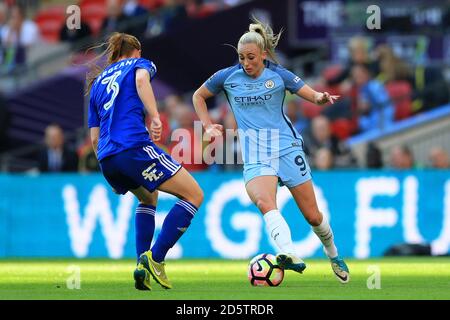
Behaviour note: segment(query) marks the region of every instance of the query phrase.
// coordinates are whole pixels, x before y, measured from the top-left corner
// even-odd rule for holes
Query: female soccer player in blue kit
[[[341,283],[349,282],[349,270],[343,259],[338,255],[331,228],[325,216],[319,211],[314,193],[310,169],[303,148],[303,140],[283,111],[283,104],[286,90],[316,104],[332,103],[339,96],[333,96],[326,92],[322,93],[317,92],[304,83],[299,77],[274,62],[267,60],[267,56],[276,62],[274,50],[279,40],[281,34],[274,35],[271,27],[256,20],[249,27],[249,31],[242,35],[238,43],[239,64],[218,71],[201,86],[193,95],[193,103],[207,134],[214,137],[222,134],[223,129],[221,125],[212,123],[208,113],[205,100],[223,91],[227,98],[236,119],[244,164],[244,178],[248,195],[263,215],[268,233],[278,246],[277,262],[281,267],[302,273],[307,266],[295,253],[289,227],[277,207],[276,201],[277,181],[288,187],[302,213],[323,244],[326,253],[330,260],[333,272]]]
[[[172,287],[165,273],[164,259],[169,249],[174,245],[189,226],[203,200],[203,192],[191,175],[174,160],[152,142],[160,139],[162,127],[150,81],[155,77],[156,67],[151,61],[141,58],[141,45],[134,36],[122,33],[114,33],[109,37],[107,49],[101,56],[107,55],[107,66],[103,69],[93,69],[87,78],[90,98],[88,122],[91,138],[103,175],[116,193],[121,194],[131,191],[140,202],[136,210],[135,226],[136,230],[136,249],[139,260],[134,275],[135,287],[140,290],[151,290],[150,275],[163,287],[168,289]],[[170,211],[165,219],[159,236],[150,251],[155,225],[155,216],[158,194],[157,189],[177,196],[179,200]],[[151,140],[144,122],[146,110],[151,118]]]

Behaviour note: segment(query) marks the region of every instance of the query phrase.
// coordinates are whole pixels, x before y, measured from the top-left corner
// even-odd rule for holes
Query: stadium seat
[[[393,81],[386,84],[385,87],[395,107],[395,120],[399,120],[404,119],[408,117],[412,114],[412,103],[411,99],[412,91],[411,85],[405,81]]]
[[[216,4],[212,3],[207,3],[209,4],[202,4],[198,9],[192,16],[194,18],[204,18],[209,16],[215,13],[218,9]]]
[[[165,4],[165,0],[139,0],[139,4],[143,7],[151,11],[155,10],[161,7]]]
[[[316,104],[303,99],[301,103],[302,113],[305,118],[311,119],[315,117],[320,114],[323,108],[323,107]]]
[[[344,140],[351,136],[355,129],[353,124],[351,120],[343,118],[342,118],[334,120],[331,124],[331,130],[334,136],[335,136],[340,140]]]
[[[60,30],[63,25],[65,21],[65,6],[54,6],[43,9],[36,14],[34,20],[38,27],[43,40],[50,43],[55,43],[59,41]]]
[[[328,81],[337,77],[342,71],[342,66],[338,64],[333,64],[335,65],[330,65],[324,68],[322,72],[322,77],[327,81]]]
[[[82,0],[80,3],[80,7],[82,15],[82,19],[89,25],[94,35],[98,35],[100,31],[103,21],[107,14],[106,9],[106,0]]]

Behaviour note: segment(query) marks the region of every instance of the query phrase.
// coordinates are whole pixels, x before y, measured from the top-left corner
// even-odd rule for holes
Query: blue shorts
[[[138,188],[142,186],[151,192],[155,191],[161,184],[176,174],[181,168],[180,164],[153,143],[149,143],[147,146],[129,149],[103,159],[100,162],[100,167],[104,176],[116,193],[123,194],[130,190]]]
[[[263,161],[253,164],[244,164],[244,179],[246,184],[255,177],[264,176],[277,176],[279,181],[280,186],[286,185],[288,189],[304,183],[312,179],[310,168],[303,150],[299,148],[295,148],[290,152],[278,158]]]

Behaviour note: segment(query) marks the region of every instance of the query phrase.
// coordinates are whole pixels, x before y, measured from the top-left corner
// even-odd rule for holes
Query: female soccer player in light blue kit
[[[138,198],[139,204],[136,210],[136,247],[138,264],[134,273],[135,287],[140,290],[151,290],[150,275],[163,287],[168,289],[172,287],[165,273],[164,259],[169,249],[174,245],[189,226],[203,200],[203,193],[196,181],[184,168],[154,144],[160,138],[162,127],[150,80],[156,75],[156,67],[151,61],[141,58],[141,45],[135,37],[124,33],[115,33],[108,39],[108,47],[101,56],[107,55],[107,65],[104,69],[94,68],[88,76],[88,89],[90,96],[88,123],[92,141],[103,175],[116,193],[124,194],[130,191]],[[158,194],[157,189],[178,196],[178,201],[166,216],[160,233],[151,250],[149,251],[155,227],[155,214]],[[145,116],[144,110],[151,116],[151,140],[144,121]]]
[[[339,96],[333,96],[326,92],[322,93],[316,92],[302,81],[299,77],[277,64],[266,59],[276,60],[274,51],[281,34],[274,35],[271,27],[256,20],[254,24],[250,24],[249,31],[242,35],[238,43],[239,64],[218,71],[193,94],[193,103],[207,134],[211,136],[221,136],[223,129],[221,125],[212,123],[208,113],[205,100],[223,91],[227,98],[236,119],[244,164],[244,178],[248,195],[264,216],[267,232],[278,246],[277,262],[282,268],[296,271],[302,273],[307,265],[297,256],[292,242],[290,229],[277,207],[276,200],[277,182],[287,186],[304,216],[324,246],[324,250],[329,258],[334,273],[340,282],[345,283],[349,282],[349,270],[343,259],[338,254],[330,225],[325,216],[319,211],[314,193],[310,169],[303,148],[303,140],[283,111],[283,104],[286,90],[316,104],[332,103]]]

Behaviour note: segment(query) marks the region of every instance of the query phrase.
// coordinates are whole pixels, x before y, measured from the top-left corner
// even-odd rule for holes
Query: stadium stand
[[[449,114],[442,113],[450,96],[448,92],[448,68],[443,61],[426,64],[421,57],[422,52],[418,49],[416,60],[398,54],[389,44],[370,38],[358,36],[348,39],[340,51],[345,59],[331,60],[329,53],[320,46],[297,53],[287,41],[280,43],[280,51],[289,52],[288,57],[282,56],[284,63],[303,77],[314,89],[342,96],[334,106],[321,107],[307,101],[301,101],[297,125],[306,130],[314,118],[323,115],[330,119],[330,133],[342,144],[348,144],[358,159],[357,167],[366,167],[365,156],[368,144],[378,144],[385,164],[391,147],[398,144],[411,142],[400,138],[400,132],[423,132],[424,127],[436,127],[440,130],[429,129],[420,140],[423,145],[426,141],[443,148],[450,154],[450,146],[441,138],[428,141],[429,132],[435,132],[438,137],[443,129],[438,120],[446,120]],[[46,45],[32,48],[27,58],[27,63],[19,72],[0,78],[0,86],[6,94],[6,100],[11,115],[8,136],[13,143],[9,145],[38,144],[42,141],[44,126],[50,122],[59,123],[66,131],[77,132],[84,131],[86,101],[83,95],[82,64],[93,56],[76,55],[88,45],[87,39],[80,40],[78,46],[69,40],[63,42],[58,38],[66,16],[64,6],[54,1],[45,1],[39,6],[33,4],[30,9],[39,7],[34,13],[30,10]],[[233,17],[242,17],[244,21],[255,3],[271,12],[276,6],[276,1],[237,1],[240,7],[229,6],[227,1],[186,1],[183,9],[187,15],[181,27],[169,28],[170,21],[158,20],[172,10],[177,2],[158,0],[139,0],[139,5],[147,10],[144,20],[125,18],[120,30],[135,32],[142,40],[144,46],[160,69],[156,83],[159,92],[164,92],[159,98],[162,111],[165,106],[164,97],[175,92],[184,97],[181,104],[190,105],[190,97],[194,88],[217,70],[217,63],[209,58],[209,51],[214,50],[218,60],[231,64],[236,62],[234,52],[220,49],[223,43],[232,43],[245,24],[230,27],[227,33],[219,32],[224,22]],[[361,99],[361,88],[352,77],[352,67],[363,63],[370,72],[370,81],[379,81],[386,91],[394,108],[394,126],[362,133],[360,126],[362,113],[358,107]],[[103,40],[102,26],[108,15],[107,0],[79,0],[83,20],[91,29],[94,42]],[[53,92],[65,92],[65,88],[72,88],[70,102],[62,109],[63,101],[59,98],[49,98]],[[225,122],[228,114],[219,96],[215,104],[219,122]],[[419,163],[428,163],[428,149],[420,147]],[[194,30],[201,30],[205,36],[214,40],[207,43],[200,37],[189,37]],[[174,124],[176,111],[167,110],[167,124]],[[161,28],[157,33],[150,33],[148,27],[155,21],[159,23]],[[183,62],[174,64],[181,49],[183,53]],[[146,21],[147,30],[141,30],[134,27]],[[413,144],[412,149],[416,154],[419,149]],[[166,141],[164,147],[169,149],[170,141]],[[80,145],[84,144],[84,133],[81,139]],[[443,119],[436,118],[436,114],[440,115]],[[43,91],[50,92],[46,97]],[[433,95],[437,91],[441,94]]]

